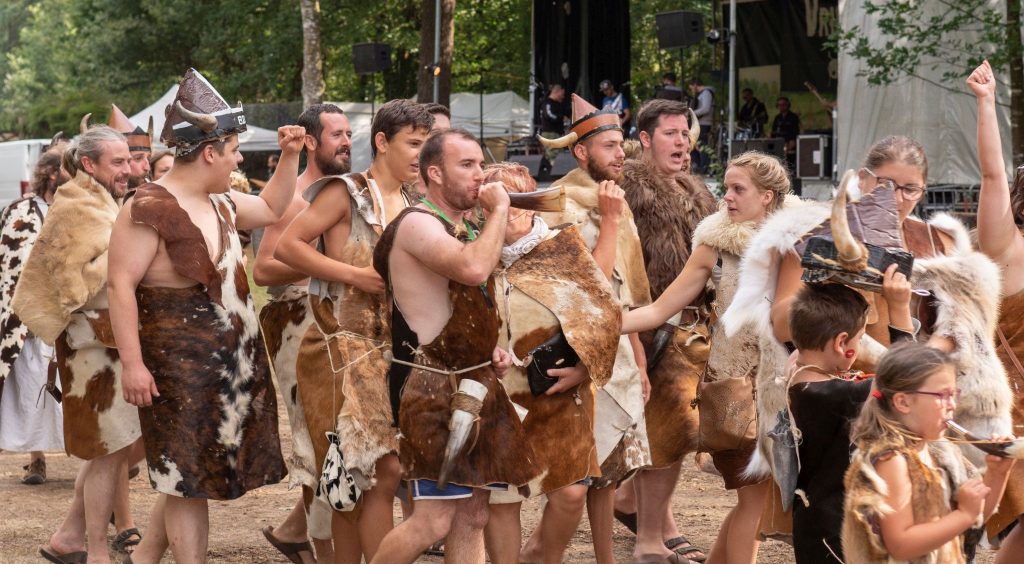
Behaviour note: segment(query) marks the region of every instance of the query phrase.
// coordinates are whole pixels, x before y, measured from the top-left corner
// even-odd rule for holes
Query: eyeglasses
[[[884,177],[880,177],[871,170],[867,168],[862,168],[862,171],[871,176],[875,179],[877,184],[891,190],[898,190],[906,201],[917,201],[922,197],[926,190],[926,186],[913,184],[903,185],[897,184],[894,180]]]
[[[947,390],[940,392],[932,392],[919,390],[915,391],[908,391],[904,393],[929,395],[938,398],[943,404],[952,405],[956,401],[960,394],[961,389],[957,388],[953,390]]]

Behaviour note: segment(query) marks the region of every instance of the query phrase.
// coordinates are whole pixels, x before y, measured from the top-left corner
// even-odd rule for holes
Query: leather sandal
[[[88,555],[87,551],[77,551],[65,553],[59,553],[47,544],[39,547],[39,552],[42,557],[48,561],[57,564],[86,564]]]
[[[688,556],[694,553],[704,553],[704,550],[694,545],[684,536],[680,536],[667,540],[664,543],[667,548],[691,561],[700,563],[706,561],[706,555],[696,556]]]
[[[308,541],[294,543],[282,542],[273,536],[273,526],[267,526],[261,530],[268,542],[290,561],[295,564],[304,564],[304,561],[300,555],[303,552],[309,552],[315,562],[315,557],[311,543]]]
[[[120,553],[128,553],[141,542],[142,536],[137,528],[129,528],[117,534],[112,540],[110,545],[113,550]]]

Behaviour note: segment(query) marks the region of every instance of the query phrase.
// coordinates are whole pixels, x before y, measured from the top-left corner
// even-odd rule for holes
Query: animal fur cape
[[[972,250],[968,231],[959,221],[945,214],[937,214],[929,224],[950,235],[955,243],[948,255],[915,260],[912,281],[916,288],[928,290],[936,298],[937,320],[930,334],[948,337],[957,344],[952,356],[957,366],[957,382],[962,391],[955,415],[956,420],[980,436],[1009,433],[1011,428],[1010,410],[1011,394],[1004,369],[996,354],[993,341],[1001,289],[999,269],[990,259]],[[775,414],[786,405],[786,386],[783,374],[788,350],[774,338],[769,310],[774,299],[781,260],[811,230],[829,218],[830,203],[803,201],[798,205],[789,205],[773,215],[757,233],[743,259],[740,277],[740,290],[722,319],[728,334],[751,324],[759,334],[761,357],[757,376],[758,448],[746,472],[752,476],[766,476],[770,471],[771,439],[766,435],[775,422]],[[866,335],[862,340],[862,356],[874,357],[883,347]],[[978,464],[984,455],[974,447],[965,447],[965,454]]]
[[[23,271],[14,294],[13,307],[15,313],[33,334],[52,346],[69,322],[71,313],[83,306],[104,290],[107,278],[107,252],[111,230],[119,209],[118,204],[106,189],[85,172],[80,171],[73,179],[59,187],[44,224]]]
[[[13,312],[11,304],[19,277],[42,226],[44,217],[42,210],[34,195],[29,195],[13,202],[0,213],[0,393],[2,393],[2,382],[10,374],[28,335],[28,329]]]

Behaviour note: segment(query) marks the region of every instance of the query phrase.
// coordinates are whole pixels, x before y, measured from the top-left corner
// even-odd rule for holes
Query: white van
[[[13,141],[0,143],[0,208],[5,207],[12,201],[20,197],[25,192],[29,190],[29,183],[34,166],[43,150],[51,143],[51,139],[30,139]]]

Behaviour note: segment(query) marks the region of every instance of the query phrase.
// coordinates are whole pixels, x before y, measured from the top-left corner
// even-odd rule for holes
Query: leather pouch
[[[543,394],[558,381],[558,378],[548,376],[546,370],[571,367],[579,363],[580,358],[570,345],[563,332],[559,332],[528,353],[530,360],[526,367],[529,385],[533,395],[538,396]]]

